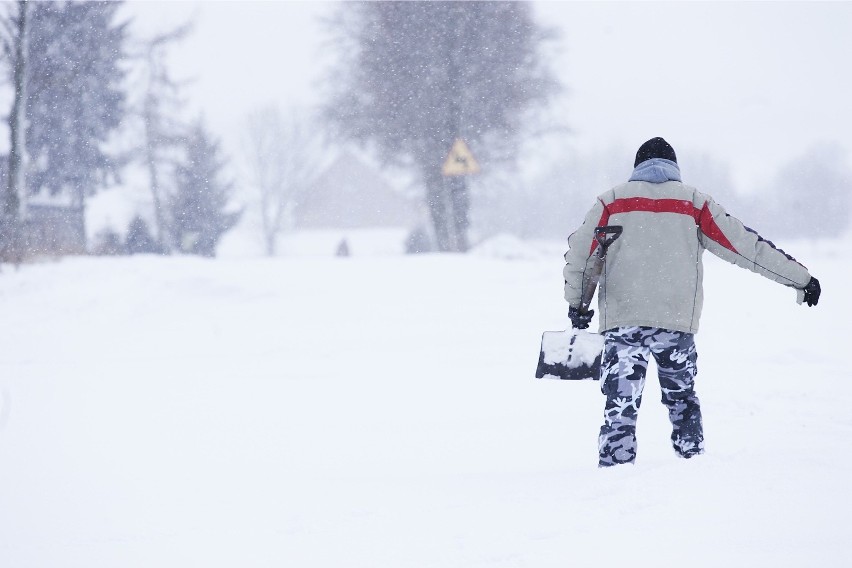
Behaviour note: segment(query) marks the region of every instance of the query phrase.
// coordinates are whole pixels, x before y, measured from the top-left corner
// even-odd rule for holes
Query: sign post
[[[456,138],[442,166],[442,174],[446,180],[447,194],[447,221],[450,243],[453,250],[461,252],[468,250],[467,233],[469,222],[469,205],[470,201],[465,176],[479,173],[481,168],[463,139]]]

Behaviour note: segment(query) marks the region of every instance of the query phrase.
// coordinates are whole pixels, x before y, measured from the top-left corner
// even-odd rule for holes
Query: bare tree
[[[137,106],[137,113],[141,117],[143,128],[143,138],[141,152],[149,177],[149,183],[153,204],[156,238],[166,252],[173,248],[169,241],[168,196],[163,179],[176,167],[180,147],[189,128],[178,116],[183,103],[179,93],[184,83],[173,79],[166,64],[166,58],[170,47],[187,37],[192,30],[192,23],[186,23],[176,28],[143,41],[135,56],[141,63],[142,80],[144,86],[142,99]]]
[[[386,163],[400,165],[418,173],[424,187],[437,243],[441,251],[466,251],[468,244],[470,192],[463,178],[446,178],[441,167],[456,138],[465,140],[484,168],[495,166],[498,159],[514,155],[531,110],[543,107],[559,87],[543,56],[541,47],[553,34],[533,21],[531,4],[520,2],[344,2],[329,23],[340,57],[332,72],[324,115],[337,130],[340,137],[362,143]]]
[[[272,256],[276,253],[276,238],[283,232],[292,229],[294,224],[294,210],[299,200],[315,177],[318,169],[319,139],[314,126],[304,114],[294,110],[286,119],[275,106],[267,106],[251,113],[247,119],[245,154],[251,185],[258,191],[261,230],[267,255]]]

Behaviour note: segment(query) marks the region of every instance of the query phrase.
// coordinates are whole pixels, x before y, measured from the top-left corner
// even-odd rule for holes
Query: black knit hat
[[[634,167],[647,160],[654,158],[661,158],[677,163],[675,151],[670,144],[660,137],[655,137],[642,144],[637,152],[635,160]]]

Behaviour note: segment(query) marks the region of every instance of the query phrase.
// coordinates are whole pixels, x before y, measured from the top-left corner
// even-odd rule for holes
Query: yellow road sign
[[[480,167],[469,148],[461,138],[457,138],[454,143],[442,167],[442,174],[445,176],[461,176],[479,173]]]

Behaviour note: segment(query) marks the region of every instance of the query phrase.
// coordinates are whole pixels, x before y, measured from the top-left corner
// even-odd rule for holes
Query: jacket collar
[[[654,183],[662,183],[668,181],[681,181],[681,177],[679,167],[676,162],[661,158],[652,158],[641,163],[634,169],[629,181],[642,181]]]

